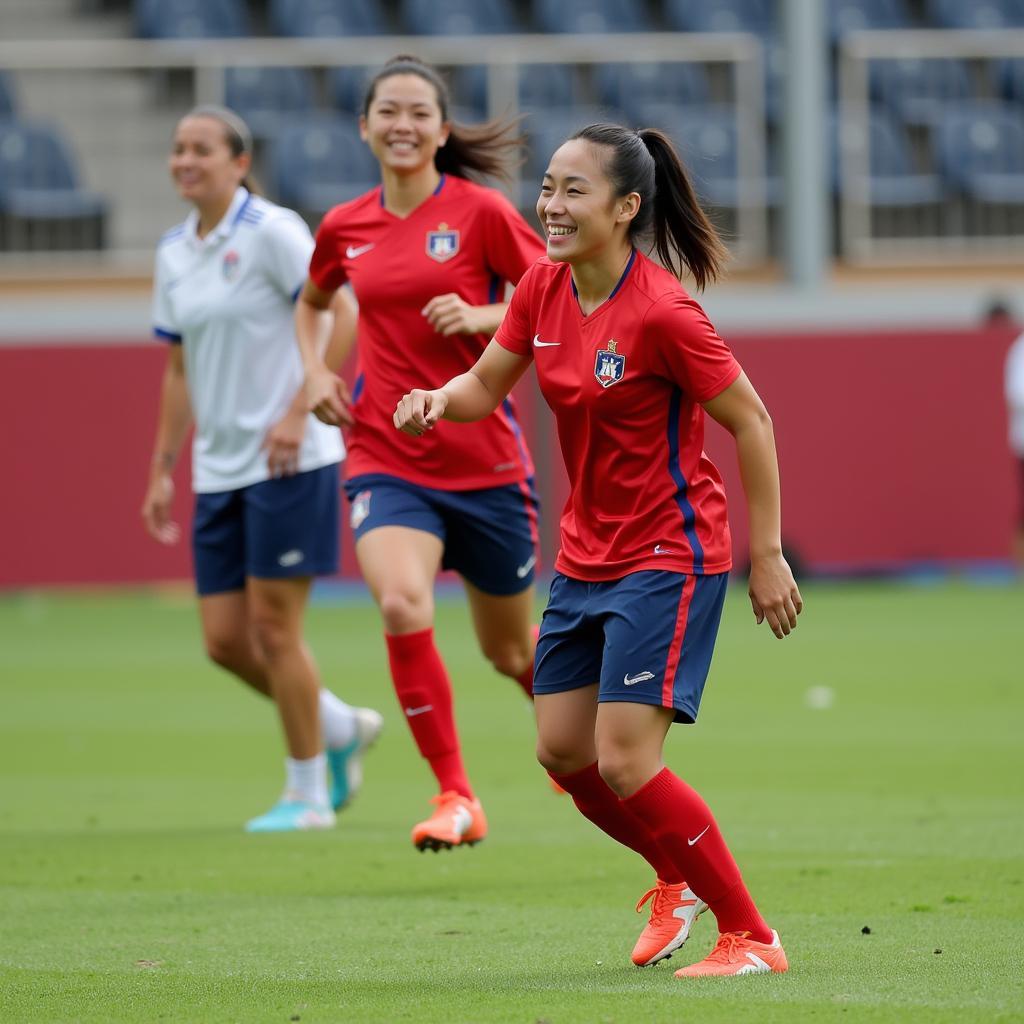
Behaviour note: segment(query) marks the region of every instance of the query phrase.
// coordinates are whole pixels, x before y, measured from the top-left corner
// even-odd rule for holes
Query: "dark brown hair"
[[[253,151],[253,137],[247,124],[238,114],[229,108],[213,104],[204,104],[195,107],[186,114],[185,118],[200,117],[207,117],[218,121],[224,127],[224,138],[233,157],[248,153],[251,158]],[[241,185],[251,193],[259,195],[261,191],[251,171],[242,179]]]
[[[668,136],[656,129],[631,130],[618,125],[600,123],[587,126],[571,136],[606,148],[610,152],[605,169],[617,198],[636,191],[641,199],[639,211],[630,225],[629,238],[635,244],[642,239],[652,239],[649,251],[654,250],[662,264],[679,278],[687,268],[700,290],[719,275],[728,251],[700,204],[685,166]]]
[[[467,125],[449,119],[450,101],[449,90],[442,76],[431,66],[410,55],[398,55],[390,60],[370,81],[363,100],[363,115],[367,116],[380,82],[396,75],[416,75],[434,87],[442,120],[450,123],[450,132],[446,143],[435,154],[435,165],[438,171],[464,178],[482,179],[490,177],[510,181],[512,169],[521,161],[520,152],[525,140],[519,129],[521,118],[496,119],[477,125]]]

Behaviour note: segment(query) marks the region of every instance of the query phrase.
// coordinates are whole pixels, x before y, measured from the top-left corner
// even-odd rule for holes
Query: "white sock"
[[[322,732],[325,746],[331,748],[345,747],[356,738],[357,724],[353,708],[326,688],[321,688],[319,692],[319,707]]]
[[[322,752],[309,759],[286,758],[286,787],[289,795],[324,808],[328,805],[326,756]]]

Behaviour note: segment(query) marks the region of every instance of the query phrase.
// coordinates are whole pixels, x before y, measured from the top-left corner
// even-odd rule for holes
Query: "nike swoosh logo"
[[[346,257],[350,259],[354,259],[374,248],[375,243],[371,243],[358,247],[348,246],[346,250]]]
[[[654,674],[648,671],[644,671],[632,676],[624,675],[623,684],[626,686],[632,686],[637,684],[654,678]]]
[[[426,705],[414,708],[406,707],[404,710],[407,717],[413,717],[427,712],[433,710],[433,705]]]
[[[695,845],[710,828],[710,824],[694,838],[688,838],[688,845],[691,846]]]
[[[558,346],[562,343],[556,342],[547,342],[539,340],[539,334],[536,334],[533,340],[533,345],[536,347],[553,347]]]
[[[668,554],[673,553],[671,549],[664,548],[659,544],[654,546],[654,554],[657,555]]]
[[[525,578],[536,563],[536,556],[532,556],[526,563],[517,567],[516,571],[517,577],[521,579]]]

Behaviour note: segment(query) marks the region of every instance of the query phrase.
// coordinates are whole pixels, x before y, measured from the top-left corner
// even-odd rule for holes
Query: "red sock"
[[[576,773],[564,775],[549,772],[550,777],[571,795],[576,806],[583,815],[613,839],[644,857],[662,881],[675,884],[683,881],[683,876],[652,834],[645,823],[633,814],[629,810],[602,778],[596,762]]]
[[[520,676],[516,677],[516,681],[527,695],[532,699],[533,694],[534,659],[532,655],[529,666]],[[536,644],[539,634],[540,625],[534,625],[531,631],[533,638],[533,647],[535,653]]]
[[[462,762],[453,711],[451,686],[446,670],[434,643],[432,628],[415,633],[396,636],[385,634],[393,683],[398,699],[421,755],[428,761],[442,792],[454,790],[472,799],[473,794]]]
[[[738,868],[710,811],[700,795],[665,767],[622,804],[646,824],[661,846],[683,872],[692,890],[708,904],[716,916],[720,932],[747,931],[755,941],[771,942],[771,931],[757,910],[743,882]]]

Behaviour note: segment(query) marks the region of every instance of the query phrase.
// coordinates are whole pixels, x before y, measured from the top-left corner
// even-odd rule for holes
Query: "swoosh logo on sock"
[[[691,846],[695,845],[710,828],[710,824],[695,837],[693,838],[688,838],[688,845]]]
[[[407,717],[413,717],[433,710],[433,706],[429,704],[422,706],[413,708],[405,707],[404,710]]]

